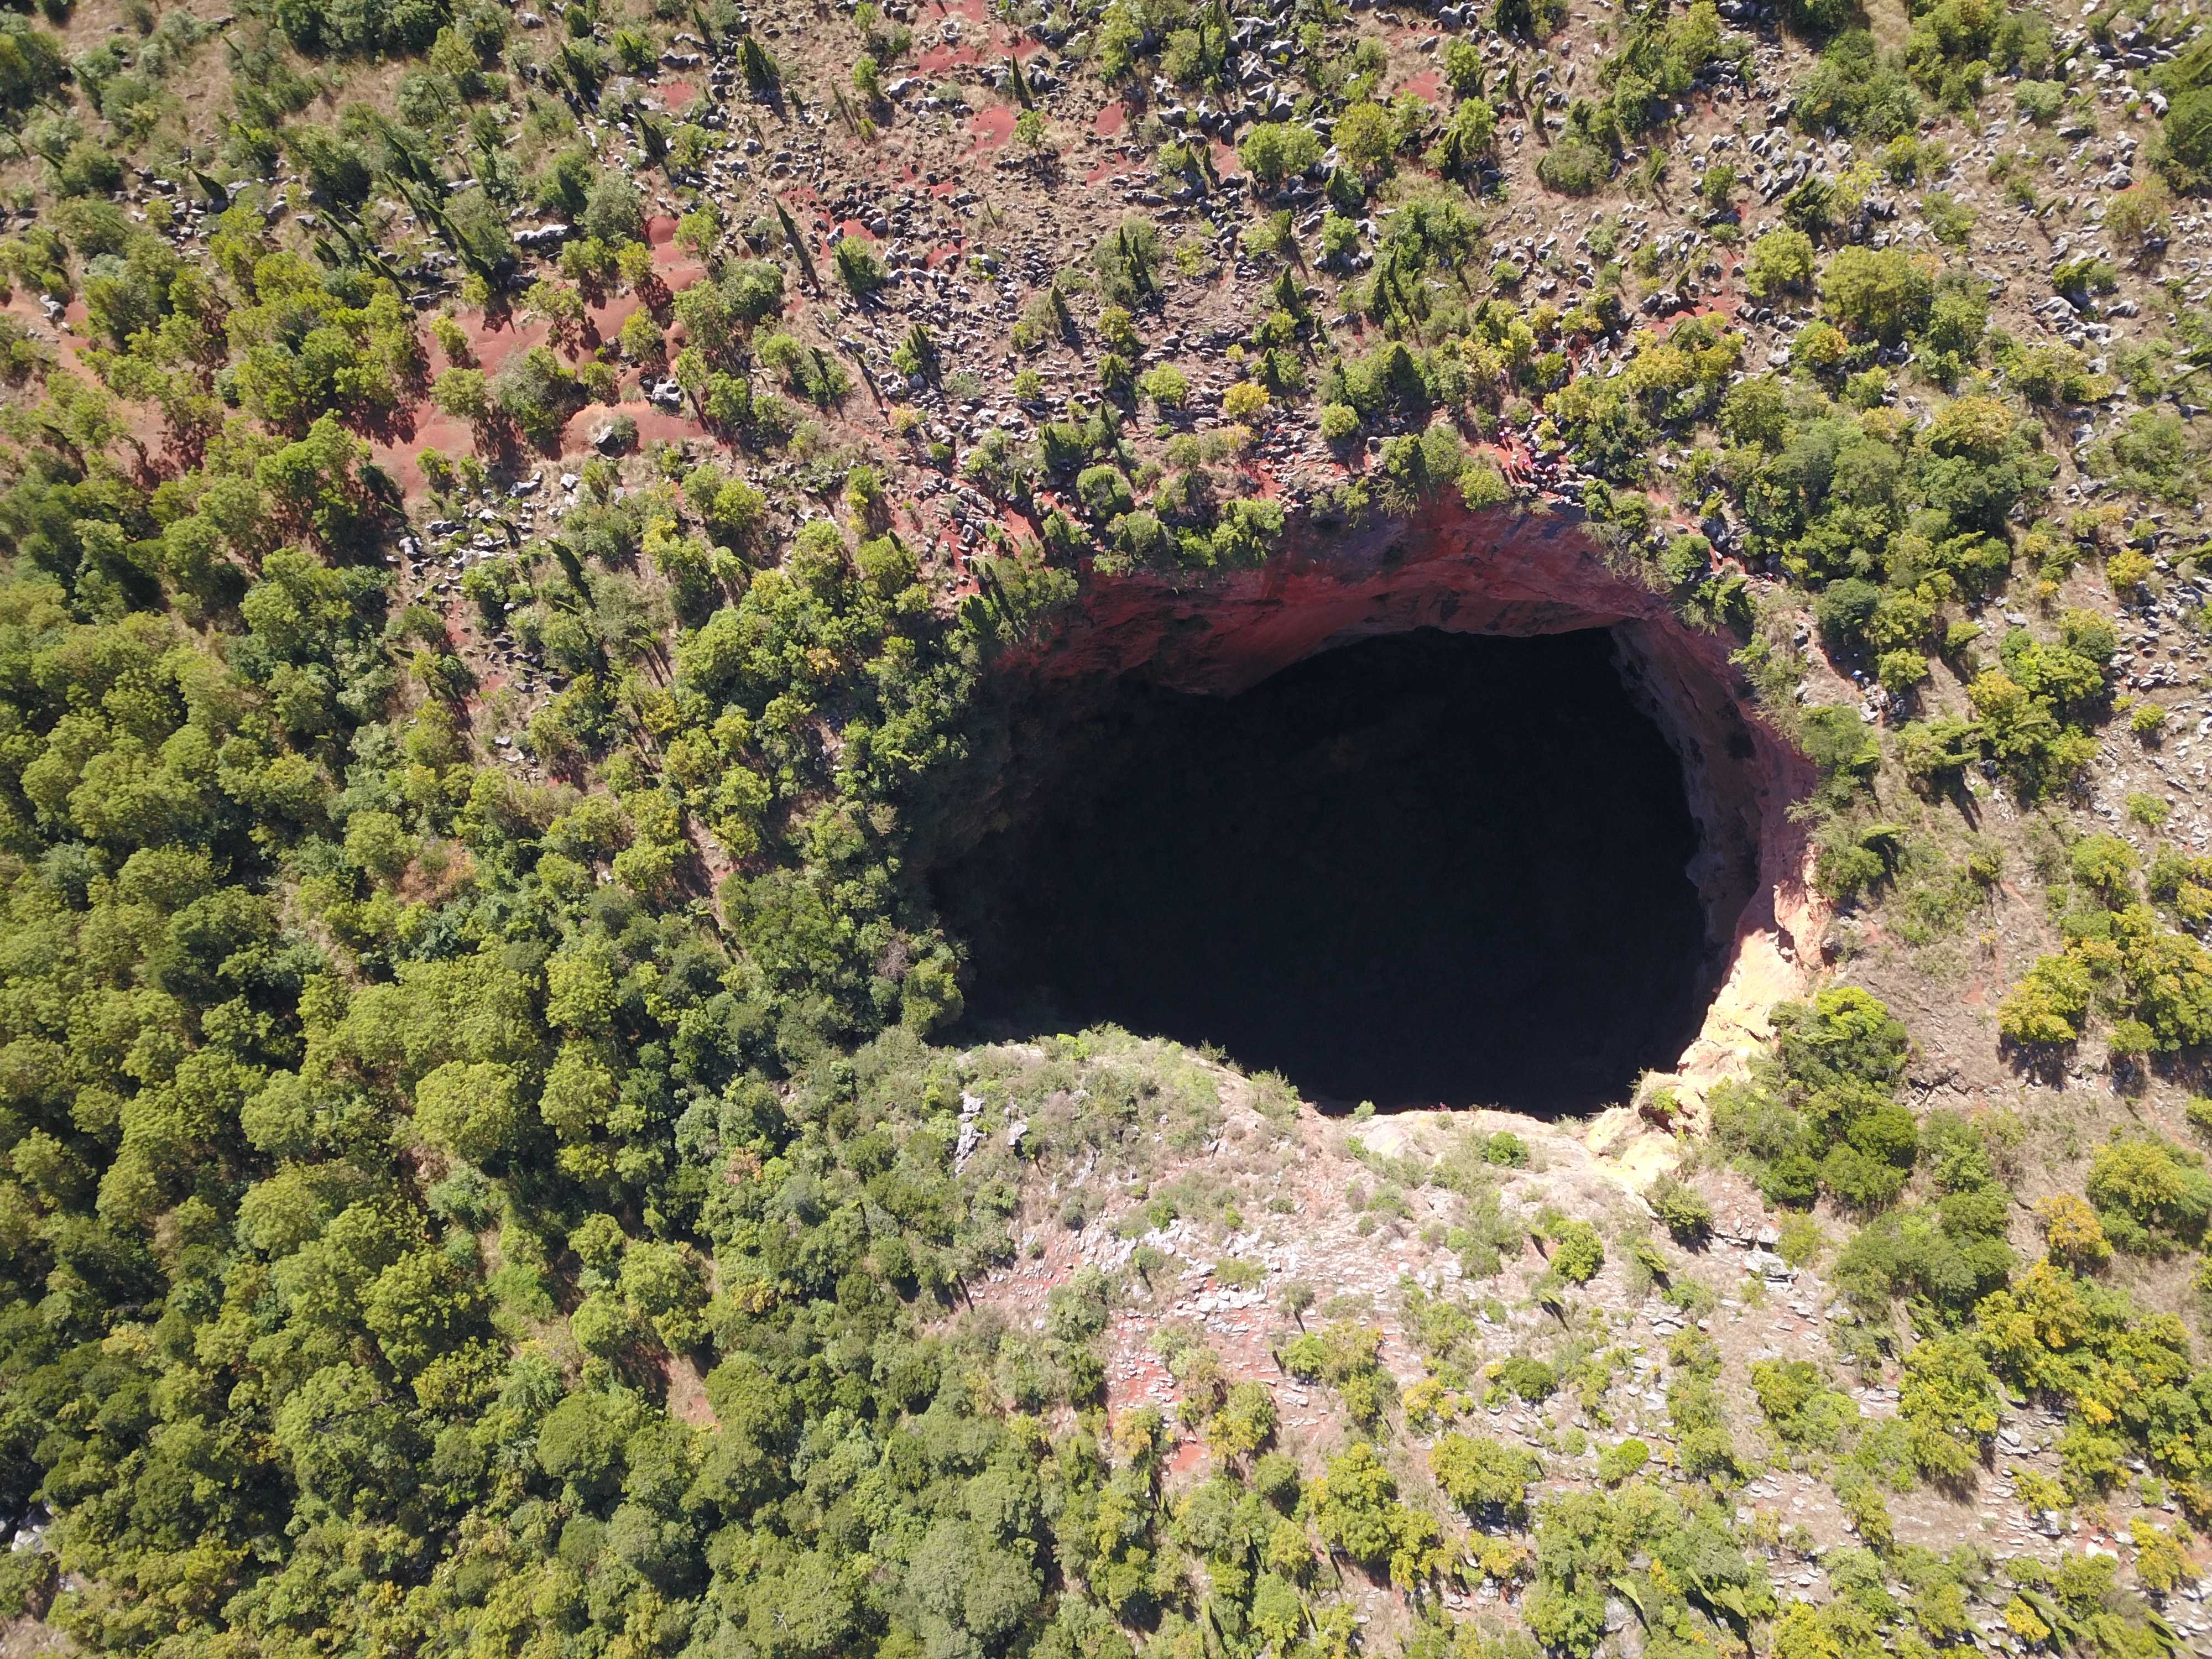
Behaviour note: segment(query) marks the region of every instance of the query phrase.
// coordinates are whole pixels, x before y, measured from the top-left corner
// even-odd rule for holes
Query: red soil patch
[[[423,448],[432,447],[449,455],[473,453],[474,437],[469,422],[445,415],[426,404],[416,414],[411,438],[376,442],[371,447],[373,459],[410,495],[423,490],[427,483],[416,458]]]
[[[96,386],[99,379],[81,359],[83,350],[98,348],[101,342],[89,337],[87,310],[81,301],[71,302],[55,323],[49,323],[35,294],[21,289],[0,309],[21,319],[40,350],[53,353],[57,368]],[[170,471],[167,423],[157,408],[117,398],[115,407],[125,433],[142,449],[155,471]]]
[[[668,82],[662,89],[667,108],[672,111],[681,111],[693,102],[698,95],[696,87],[685,80]]]
[[[440,413],[426,399],[403,424],[406,434],[375,441],[371,445],[372,457],[410,493],[420,492],[427,484],[416,458],[423,447],[434,447],[451,455],[473,452],[475,436],[469,423]],[[513,356],[549,339],[545,323],[513,317],[495,329],[480,313],[463,313],[454,317],[465,333],[474,365],[493,374]],[[688,286],[704,274],[702,262],[674,246],[675,218],[659,215],[647,221],[647,235],[654,272],[672,293]],[[589,333],[560,354],[573,362],[592,340],[611,337],[643,303],[635,294],[621,294],[586,310]],[[696,436],[703,430],[695,422],[642,404],[627,409],[637,417],[641,438]],[[585,428],[610,411],[595,405],[577,416],[571,425]]]
[[[939,74],[953,68],[972,65],[981,61],[978,49],[971,44],[964,42],[958,45],[939,45],[917,56],[915,61],[915,70],[921,74]]]
[[[1431,104],[1437,102],[1442,93],[1443,81],[1441,71],[1431,68],[1410,77],[1403,90]]]
[[[1000,148],[1008,143],[1014,131],[1017,118],[1016,112],[1009,106],[997,106],[977,112],[971,118],[970,126],[975,149],[980,151]]]
[[[1118,100],[1106,105],[1094,119],[1093,130],[1098,136],[1109,137],[1118,136],[1125,128],[1127,122],[1126,106]]]
[[[686,415],[669,411],[641,401],[630,401],[611,405],[591,405],[570,419],[562,441],[563,453],[587,447],[589,434],[596,425],[617,414],[627,414],[635,421],[640,445],[658,440],[675,441],[704,435],[704,428]]]
[[[720,1425],[708,1398],[704,1382],[696,1364],[689,1358],[678,1357],[669,1359],[664,1366],[667,1407],[672,1414],[697,1428],[714,1429]]]
[[[1243,174],[1243,168],[1238,153],[1233,146],[1214,140],[1211,145],[1215,171],[1218,176],[1224,178]]]
[[[962,251],[962,244],[957,240],[953,243],[942,245],[933,248],[925,256],[925,263],[927,268],[933,270],[941,265],[957,259]]]

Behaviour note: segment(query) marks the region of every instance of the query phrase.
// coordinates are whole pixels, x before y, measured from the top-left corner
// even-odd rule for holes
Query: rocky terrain
[[[2205,528],[2212,49],[2185,6],[1374,4],[314,6],[52,3],[0,17],[4,348],[0,858],[15,940],[0,961],[0,1516],[10,1650],[752,1656],[1759,1654],[1816,1659],[1969,1646],[2127,1659],[2212,1649],[2197,1531],[2212,1527],[2211,1224]],[[1323,1115],[1284,1079],[1115,1030],[1008,1040],[963,1025],[963,947],[931,914],[918,853],[971,821],[1000,702],[1122,675],[1226,693],[1345,639],[1429,626],[1514,635],[1601,625],[1683,762],[1721,971],[1698,1043],[1585,1123],[1471,1110]]]

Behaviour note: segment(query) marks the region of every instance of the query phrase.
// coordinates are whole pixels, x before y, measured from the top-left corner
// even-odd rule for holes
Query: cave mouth
[[[1249,1071],[1275,1070],[1323,1105],[1492,1105],[1549,1117],[1584,1115],[1626,1097],[1642,1071],[1671,1066],[1695,1034],[1716,976],[1705,910],[1687,868],[1700,848],[1679,757],[1624,683],[1612,635],[1602,629],[1516,638],[1422,629],[1346,643],[1310,656],[1232,696],[1172,691],[1131,677],[1094,683],[1016,718],[991,828],[931,874],[939,914],[969,949],[968,1018],[979,1035],[1024,1035],[1106,1024],[1218,1049]]]

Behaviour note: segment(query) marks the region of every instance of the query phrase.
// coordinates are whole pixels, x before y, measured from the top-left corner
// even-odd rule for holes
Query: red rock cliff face
[[[1811,765],[1750,710],[1747,688],[1729,662],[1730,641],[1684,625],[1662,597],[1610,569],[1575,514],[1436,508],[1413,520],[1330,538],[1311,532],[1258,570],[1187,577],[1147,573],[1100,579],[1088,586],[1079,613],[1052,635],[1002,665],[1044,686],[1135,674],[1175,690],[1231,695],[1336,643],[1422,628],[1521,636],[1595,628],[1612,629],[1623,677],[1682,757],[1686,791],[1705,843],[1692,874],[1703,896],[1715,952],[1713,1007],[1674,1080],[1693,1108],[1712,1080],[1734,1070],[1765,1035],[1765,1011],[1801,988],[1824,915],[1805,882],[1806,839],[1786,810],[1814,785]]]

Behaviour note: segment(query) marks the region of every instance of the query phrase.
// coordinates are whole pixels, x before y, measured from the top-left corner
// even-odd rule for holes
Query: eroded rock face
[[[1088,586],[1078,616],[1002,667],[1045,687],[1138,675],[1173,690],[1231,696],[1334,644],[1421,629],[1522,636],[1599,628],[1612,630],[1622,676],[1681,757],[1688,801],[1704,846],[1690,872],[1705,905],[1711,950],[1709,1013],[1668,1083],[1694,1117],[1712,1083],[1739,1070],[1767,1035],[1767,1012],[1804,989],[1826,915],[1806,878],[1808,846],[1787,810],[1814,784],[1812,766],[1752,710],[1748,687],[1729,661],[1732,641],[1682,623],[1663,597],[1609,568],[1577,515],[1437,507],[1413,521],[1295,545],[1258,570],[1185,578],[1146,572],[1099,579]],[[1640,1184],[1671,1163],[1670,1143],[1629,1105],[1604,1115],[1591,1139]]]

